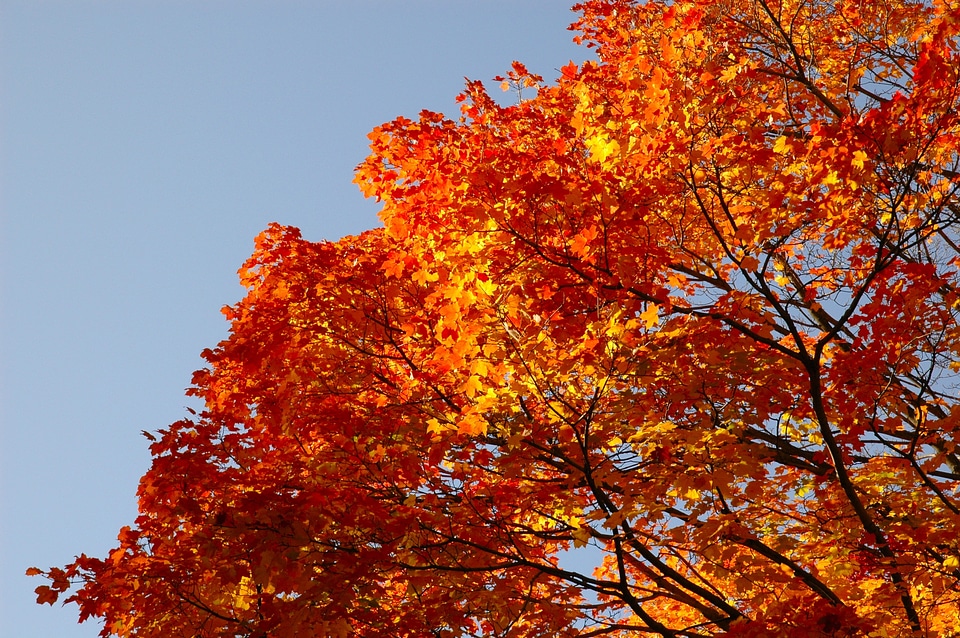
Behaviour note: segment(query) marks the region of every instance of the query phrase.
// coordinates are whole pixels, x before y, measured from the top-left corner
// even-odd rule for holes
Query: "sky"
[[[368,153],[366,134],[379,123],[429,109],[456,115],[455,99],[466,77],[488,81],[518,60],[551,81],[569,60],[580,62],[593,56],[573,43],[567,27],[576,17],[563,0],[404,1],[184,0],[0,0],[0,636],[7,638],[91,638],[100,632],[98,623],[77,624],[75,606],[36,606],[33,589],[45,581],[24,576],[26,567],[63,566],[80,553],[102,557],[115,545],[117,531],[136,517],[136,482],[149,466],[148,441],[141,434],[185,417],[193,401],[183,395],[203,351],[226,336],[228,327],[219,310],[242,296],[235,272],[252,250],[254,236],[272,221],[300,227],[308,240],[334,240],[378,225],[376,203],[364,200],[352,182],[352,170]]]

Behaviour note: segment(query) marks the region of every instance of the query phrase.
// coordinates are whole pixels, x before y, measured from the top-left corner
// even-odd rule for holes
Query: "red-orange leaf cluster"
[[[39,602],[52,602],[74,582],[80,616],[102,618],[105,636],[587,636],[960,636],[960,375],[960,197],[960,6],[953,0],[864,2],[855,0],[592,0],[580,5],[579,37],[600,60],[566,67],[552,86],[517,64],[502,80],[520,99],[503,107],[477,83],[467,83],[458,120],[430,112],[385,124],[370,134],[372,154],[356,171],[359,187],[382,203],[382,228],[332,243],[305,242],[296,229],[275,225],[265,230],[240,274],[248,296],[227,311],[232,336],[204,354],[210,368],[195,374],[193,392],[207,403],[202,415],[173,424],[151,446],[155,461],[140,484],[140,516],[105,560],[82,556],[38,590]]]

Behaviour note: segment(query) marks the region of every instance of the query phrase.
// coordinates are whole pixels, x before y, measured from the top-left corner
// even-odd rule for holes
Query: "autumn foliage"
[[[163,430],[139,489],[140,515],[104,560],[81,556],[38,589],[40,603],[68,594],[82,618],[103,618],[105,636],[393,636],[960,637],[960,196],[960,7],[955,0],[682,0],[660,1],[593,0],[579,6],[578,36],[600,60],[564,67],[553,85],[515,65],[506,79],[508,107],[468,82],[457,120],[429,112],[383,125],[370,135],[372,153],[355,174],[363,193],[381,202],[383,227],[332,243],[305,241],[294,227],[270,226],[240,273],[248,296],[227,311],[231,336],[204,355],[210,367],[195,374],[192,393],[205,400],[205,412]]]

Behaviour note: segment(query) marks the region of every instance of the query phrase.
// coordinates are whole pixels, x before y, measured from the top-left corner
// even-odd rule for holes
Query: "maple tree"
[[[363,193],[382,202],[383,227],[335,242],[306,242],[295,228],[273,225],[258,237],[254,254],[240,271],[247,298],[226,310],[232,335],[209,352],[190,392],[205,400],[206,411],[163,430],[139,489],[140,515],[105,560],[81,556],[71,565],[42,572],[51,582],[37,589],[40,603],[68,594],[83,618],[102,618],[104,636],[916,636],[960,636],[960,376],[960,235],[960,5],[954,0],[686,0],[660,1],[592,0],[579,5],[578,38],[596,50],[599,60],[564,67],[553,85],[516,64],[503,83],[532,95],[504,107],[477,82],[467,83],[458,120],[429,112],[383,125],[370,134],[372,153],[355,174]]]

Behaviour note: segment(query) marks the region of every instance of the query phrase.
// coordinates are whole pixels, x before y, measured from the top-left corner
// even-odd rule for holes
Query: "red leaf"
[[[46,603],[52,605],[57,601],[59,595],[57,591],[53,590],[50,586],[43,585],[36,588],[35,591],[37,595],[37,603],[42,604]]]

